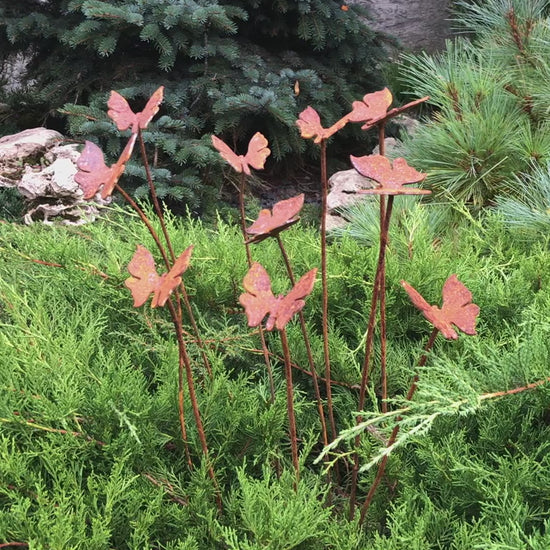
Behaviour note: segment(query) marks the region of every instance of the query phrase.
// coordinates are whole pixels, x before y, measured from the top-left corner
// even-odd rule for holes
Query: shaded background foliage
[[[104,115],[109,90],[119,90],[138,109],[157,86],[166,85],[165,101],[158,120],[145,135],[149,150],[155,157],[155,175],[159,195],[184,201],[193,208],[199,207],[206,190],[204,182],[214,183],[221,163],[205,137],[211,133],[221,135],[232,145],[244,144],[256,130],[268,136],[273,160],[291,159],[293,168],[307,147],[294,126],[297,114],[309,104],[315,105],[329,123],[344,115],[351,101],[380,86],[380,63],[383,58],[383,38],[366,25],[364,8],[352,6],[342,11],[340,2],[329,0],[280,1],[275,3],[259,0],[219,2],[210,0],[177,0],[106,2],[95,0],[51,0],[44,2],[28,0],[0,6],[0,63],[4,63],[18,53],[26,57],[23,87],[0,98],[9,105],[11,125],[21,129],[44,124],[81,138],[95,136],[113,156],[121,150],[120,137]],[[144,172],[135,165],[128,172],[139,186],[144,181]]]

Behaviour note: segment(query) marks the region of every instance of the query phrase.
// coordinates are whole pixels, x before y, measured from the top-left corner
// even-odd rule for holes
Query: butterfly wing
[[[475,304],[471,304],[472,297],[471,292],[457,279],[456,275],[452,275],[446,281],[443,288],[443,304],[441,309],[436,306],[429,305],[419,293],[404,281],[400,282],[409,295],[414,305],[421,310],[425,317],[439,330],[445,338],[452,339],[457,339],[458,335],[451,325],[454,325],[465,333],[471,335],[475,334],[475,326],[476,318],[479,313],[479,307]]]
[[[137,138],[137,134],[132,134],[128,142],[116,163],[111,166],[109,175],[105,180],[101,193],[102,198],[105,199],[111,195],[117,182],[124,171],[127,162],[130,158]]]
[[[243,161],[242,157],[237,155],[233,152],[229,146],[216,136],[212,135],[212,141],[213,145],[220,154],[225,161],[227,162],[240,174],[243,170]]]
[[[115,91],[111,91],[109,99],[107,103],[108,107],[107,115],[113,120],[120,131],[126,130],[132,126],[132,131],[137,131],[138,117],[131,109],[126,99],[122,95]]]
[[[194,246],[191,245],[178,257],[169,272],[161,277],[161,283],[155,291],[151,307],[164,306],[170,295],[181,282],[181,276],[187,269],[189,265]]]
[[[304,275],[300,279],[289,293],[283,298],[278,300],[276,306],[275,310],[270,316],[266,325],[266,330],[271,330],[275,326],[278,330],[282,330],[294,315],[303,309],[305,305],[304,298],[312,292],[317,272],[316,267]]]
[[[378,182],[380,187],[370,190],[364,190],[361,192],[368,193],[384,192],[387,194],[429,194],[430,190],[425,190],[413,188],[404,188],[403,185],[418,182],[424,180],[427,175],[417,171],[412,167],[402,158],[395,159],[393,167],[389,159],[381,155],[370,155],[359,157],[349,156],[355,169],[362,175]]]
[[[163,100],[164,86],[161,86],[154,92],[148,101],[145,107],[141,112],[137,114],[137,118],[140,129],[145,129],[154,116],[158,113],[160,104]]]
[[[406,291],[410,298],[414,306],[424,313],[430,310],[432,306],[423,298],[417,290],[413,288],[410,284],[403,280],[402,279],[401,284]]]
[[[258,217],[252,225],[246,229],[247,234],[256,235],[268,233],[271,229],[273,225],[272,221],[273,217],[271,211],[268,209],[262,209],[259,214]]]
[[[294,219],[301,209],[304,202],[304,195],[302,194],[295,197],[277,202],[273,207],[272,211],[265,209],[261,210],[256,221],[245,231],[252,235],[265,235],[277,229],[282,230],[298,220]]]
[[[421,296],[419,292],[406,282],[402,280],[401,284],[408,294],[414,306],[419,309],[427,320],[431,323],[442,333],[444,337],[454,339],[458,338],[458,336],[446,319],[439,308],[431,305]]]
[[[321,124],[320,117],[316,110],[309,105],[306,109],[299,114],[299,118],[296,122],[296,125],[300,128],[301,137],[306,139],[315,138],[313,143],[320,143],[323,138],[324,140],[324,129]]]
[[[426,178],[426,174],[419,172],[408,164],[404,158],[398,157],[393,162],[393,166],[391,170],[391,175],[389,181],[390,185],[401,186],[407,184],[422,182]]]
[[[352,112],[347,117],[348,120],[352,122],[364,122],[371,123],[385,116],[388,108],[391,104],[393,100],[392,94],[388,88],[384,88],[384,89],[364,96],[362,101],[354,101],[352,104]]]
[[[135,253],[132,259],[128,265],[128,270],[131,275],[125,282],[125,286],[131,291],[134,301],[134,307],[140,307],[146,302],[151,293],[156,291],[161,283],[161,278],[156,271],[153,256],[144,246],[138,245]]]
[[[476,335],[475,327],[477,315],[478,317],[480,310],[478,305],[472,303],[472,295],[469,289],[453,274],[446,281],[443,288],[443,304],[441,310],[448,322],[453,324],[463,332],[469,335]]]
[[[247,152],[243,159],[243,168],[246,174],[250,176],[250,170],[247,171],[248,165],[257,170],[263,169],[266,159],[270,154],[270,150],[268,147],[268,141],[262,133],[257,132],[250,140]]]
[[[390,177],[391,171],[391,164],[389,159],[381,155],[369,155],[360,157],[350,156],[350,159],[355,169],[362,175],[376,181],[382,185]]]
[[[273,225],[278,226],[284,224],[297,216],[304,204],[304,193],[297,196],[277,202],[273,207],[272,211]]]
[[[74,177],[75,181],[78,183],[84,194],[84,199],[91,199],[98,191],[101,185],[108,181],[112,174],[113,170],[105,164],[103,153],[98,145],[86,140],[85,146],[77,162],[77,166],[78,170]]]
[[[261,264],[254,262],[243,280],[243,285],[246,292],[239,297],[239,302],[244,306],[247,317],[249,326],[254,327],[259,325],[264,317],[271,311],[277,301],[271,290],[271,284],[269,276]]]

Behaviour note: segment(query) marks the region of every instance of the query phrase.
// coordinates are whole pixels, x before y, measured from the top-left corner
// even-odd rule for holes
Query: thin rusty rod
[[[175,262],[176,258],[165,222],[163,213],[159,203],[149,164],[141,129],[138,127],[138,136],[143,165],[145,169],[146,177],[156,213],[160,223],[167,247],[169,251],[172,262]],[[167,269],[171,268],[168,264]]]
[[[178,353],[178,412],[181,434],[185,452],[187,463],[190,469],[193,469],[193,464],[191,459],[189,450],[187,432],[185,419],[184,396],[184,370],[185,366],[182,353]]]
[[[207,465],[209,475],[214,485],[216,494],[216,498],[219,510],[222,510],[221,494],[213,468],[209,458],[209,454],[206,437],[202,421],[195,388],[191,363],[188,355],[181,325],[181,321],[179,321],[176,310],[170,298],[167,302],[174,324],[176,332],[178,344],[178,350],[184,364],[189,394],[195,420],[203,454]]]
[[[245,245],[247,260],[249,268],[251,267],[252,263],[252,258],[250,250],[250,245],[247,240],[246,223],[245,203],[244,199],[245,189],[245,175],[242,171],[240,176],[239,195],[239,203],[240,215],[241,229]]]
[[[424,97],[413,101],[401,107],[397,107],[390,110],[386,112],[386,114],[369,122],[362,127],[363,131],[369,129],[379,124],[385,124],[389,120],[410,109],[430,99],[429,95]]]
[[[361,509],[360,519],[359,524],[363,524],[364,520],[372,502],[375,493],[381,481],[390,455],[385,455],[380,462],[375,479],[369,490]],[[424,351],[418,363],[419,368],[424,366],[428,357],[427,353],[432,347],[439,332],[438,328],[434,328],[424,349]],[[396,425],[393,429],[386,446],[391,447],[395,442],[400,429],[399,421],[403,418],[398,416]],[[408,391],[406,398],[409,402],[412,399],[417,388],[418,374],[415,374]]]
[[[322,324],[323,348],[325,367],[325,372],[327,403],[327,408],[332,440],[336,439],[337,433],[333,409],[331,381],[331,370],[329,344],[328,323],[328,294],[327,271],[327,254],[326,231],[327,203],[328,188],[327,165],[327,146],[326,139],[322,139],[320,144],[321,160],[321,178],[322,194],[321,217],[321,269],[322,291]]]
[[[286,392],[287,404],[287,412],[289,420],[289,432],[291,447],[292,460],[296,476],[296,485],[299,481],[300,475],[296,424],[294,410],[293,383],[292,376],[292,370],[289,347],[285,327],[279,331],[284,355],[285,363]]]
[[[161,253],[164,262],[168,269],[170,269],[170,262],[166,253],[166,251],[160,240],[158,235],[151,223],[143,211],[127,192],[116,182],[115,187],[117,190],[134,210],[138,215],[149,231],[155,242],[160,253]]]
[[[546,383],[550,382],[550,377],[531,383],[527,384],[524,386],[502,391],[494,392],[483,394],[479,397],[479,401],[485,400],[516,394],[528,390],[533,389]]]
[[[305,346],[317,403],[318,410],[321,424],[323,444],[325,446],[329,444],[325,416],[323,404],[321,397],[317,373],[312,353],[310,341],[308,334],[304,316],[302,311],[299,311],[298,315]],[[294,275],[291,264],[279,233],[276,237],[287,271],[288,276],[290,281],[293,286],[296,284]]]
[[[381,267],[379,287],[379,300],[380,332],[381,356],[380,358],[381,366],[382,406],[381,406],[383,414],[387,412],[387,337],[386,312],[386,267],[384,262]],[[385,156],[385,121],[379,125],[379,150],[381,156]],[[380,246],[387,246],[388,235],[385,236],[385,244],[382,243],[382,231],[380,237],[381,239]],[[381,220],[386,218],[386,212],[381,210]],[[390,199],[387,200],[389,205]]]
[[[138,135],[142,159],[146,173],[146,177],[157,216],[159,220],[166,244],[173,264],[177,260],[165,222],[163,213],[159,203],[149,164],[141,129],[138,128]],[[211,378],[212,376],[212,369],[206,354],[200,334],[183,279],[179,286],[190,323],[192,327],[203,361],[205,368]],[[180,309],[179,296],[176,296],[178,305]],[[166,265],[168,271],[171,269],[171,264]]]
[[[387,334],[386,311],[386,288],[385,265],[383,265],[380,278],[379,293],[379,304],[380,326],[380,344],[381,392],[381,408],[383,413],[388,412],[387,401]]]
[[[157,234],[150,221],[145,214],[137,204],[117,182],[116,186],[117,190],[136,212],[147,227],[155,242],[161,254],[168,269],[170,269],[170,263],[165,250]],[[192,467],[187,440],[187,433],[185,423],[183,391],[183,376],[182,367],[185,363],[181,350],[179,356],[179,368],[178,375],[179,379],[178,400],[178,413],[180,424],[180,428],[184,445],[187,462]],[[170,299],[168,303],[176,331],[179,348],[182,344],[185,350],[185,343],[183,339],[183,333],[181,317],[181,308],[175,309]],[[180,341],[180,333],[181,335],[181,344]]]
[[[365,356],[363,366],[359,400],[359,411],[364,409],[370,362],[372,354],[377,305],[381,295],[382,281],[385,274],[385,257],[387,246],[390,222],[393,206],[393,201],[394,197],[390,195],[386,207],[381,204],[385,202],[381,196],[380,214],[385,216],[380,221],[381,226],[380,233],[380,245],[378,261],[371,303],[371,309],[369,317],[369,322],[367,330]],[[359,468],[359,458],[357,450],[354,454],[354,463],[352,473],[352,479],[350,495],[350,508],[349,513],[350,519],[354,518],[356,497],[358,472]],[[358,447],[360,443],[360,434],[355,438],[355,446]],[[357,421],[361,422],[361,416],[358,416]]]
[[[241,230],[245,245],[248,267],[252,267],[252,257],[250,249],[250,244],[247,239],[246,224],[246,217],[244,196],[245,188],[245,175],[242,171],[240,176],[239,197],[239,204],[241,223]],[[275,403],[275,384],[266,340],[264,331],[262,325],[260,324],[259,329],[260,341],[261,339],[262,352],[267,371],[270,390],[271,403]]]

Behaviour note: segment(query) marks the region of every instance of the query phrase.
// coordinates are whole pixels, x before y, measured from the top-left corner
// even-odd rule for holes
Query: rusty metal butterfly
[[[453,325],[468,335],[475,335],[476,318],[479,314],[480,310],[479,306],[472,303],[472,294],[464,284],[458,280],[457,276],[453,274],[446,281],[443,287],[443,303],[441,308],[428,304],[424,298],[410,285],[404,281],[400,282],[405,289],[414,305],[422,312],[426,319],[448,339],[457,339],[459,334],[453,329]]]
[[[133,112],[125,98],[116,91],[112,91],[107,104],[109,108],[107,114],[115,123],[118,129],[122,131],[130,128],[133,133],[137,133],[139,129],[144,130],[159,110],[159,106],[163,99],[164,86],[160,86],[152,95],[148,101],[143,111],[136,113]]]
[[[315,280],[317,269],[313,269],[304,275],[300,279],[286,296],[274,296],[271,289],[271,282],[268,274],[261,264],[254,262],[249,270],[243,281],[245,292],[238,299],[245,309],[249,326],[254,327],[259,325],[265,316],[269,315],[265,327],[269,332],[275,328],[282,331],[294,314],[302,310],[305,305],[304,298],[312,292]]]
[[[388,88],[372,93],[366,94],[361,101],[354,101],[352,104],[352,112],[346,116],[350,122],[366,122],[362,129],[366,129],[370,127],[377,121],[385,116],[389,107],[393,100],[392,94]]]
[[[247,233],[254,236],[247,242],[259,242],[271,236],[276,236],[282,231],[294,224],[300,219],[297,216],[301,209],[304,203],[304,193],[300,195],[275,203],[271,211],[268,209],[261,210],[257,219],[251,226],[246,229]]]
[[[396,158],[392,165],[389,159],[380,155],[370,155],[368,156],[358,157],[350,156],[350,159],[355,169],[362,175],[374,180],[380,184],[379,186],[371,189],[363,189],[357,192],[368,194],[395,195],[417,195],[430,194],[431,191],[422,189],[402,187],[405,185],[422,181],[426,178],[426,174],[419,172],[407,164],[406,160],[402,158]]]
[[[259,131],[251,138],[246,155],[238,155],[232,151],[230,147],[217,137],[212,134],[212,142],[214,146],[218,151],[224,160],[225,160],[239,173],[243,172],[247,175],[251,175],[250,167],[258,170],[264,168],[265,161],[271,152],[269,148],[267,139]]]
[[[323,140],[327,139],[347,124],[348,120],[346,117],[342,118],[333,125],[326,129],[322,127],[319,115],[316,110],[309,106],[305,110],[300,113],[299,118],[296,122],[296,125],[300,128],[301,137],[308,139],[314,138],[314,143],[318,144]]]
[[[193,249],[193,245],[189,246],[176,260],[173,266],[168,272],[159,276],[155,268],[155,263],[152,255],[143,245],[138,245],[137,249],[128,266],[128,270],[131,275],[125,282],[125,286],[130,290],[134,299],[134,307],[141,307],[153,292],[153,298],[151,304],[153,308],[164,305],[168,299],[170,295],[181,282],[181,276],[188,268]]]
[[[105,162],[103,153],[99,146],[89,141],[85,141],[85,146],[77,162],[77,166],[78,170],[74,177],[75,181],[78,183],[84,194],[84,199],[91,199],[101,189],[101,196],[104,200],[111,195],[115,186],[125,169],[125,165],[131,156],[136,139],[135,133],[130,138],[122,153],[116,163],[108,167]]]

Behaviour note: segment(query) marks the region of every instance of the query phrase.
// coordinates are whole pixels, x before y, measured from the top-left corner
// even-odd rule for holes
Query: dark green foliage
[[[28,56],[25,78],[28,86],[7,98],[22,126],[36,125],[38,119],[58,127],[68,123],[72,136],[101,140],[110,155],[122,150],[120,136],[105,115],[107,96],[112,88],[125,95],[134,109],[140,110],[151,93],[162,84],[166,86],[165,100],[158,118],[145,135],[149,155],[155,156],[154,174],[158,195],[198,208],[203,199],[215,197],[221,186],[220,168],[224,164],[210,146],[209,134],[222,135],[231,146],[245,146],[252,134],[260,130],[268,139],[274,160],[292,156],[294,164],[306,148],[295,126],[296,115],[310,103],[320,110],[328,124],[346,113],[351,102],[379,86],[377,73],[383,54],[380,38],[365,24],[365,10],[354,5],[344,12],[335,0],[314,0],[274,3],[263,1],[215,2],[209,1],[106,2],[95,0],[50,0],[46,3],[18,2],[0,6],[0,61],[18,51]],[[138,196],[147,193],[143,168],[131,164],[127,171],[138,187]],[[299,96],[295,92],[295,82],[299,83]]]
[[[19,221],[24,213],[24,202],[20,193],[14,189],[8,188],[0,189],[0,219],[12,221]]]

